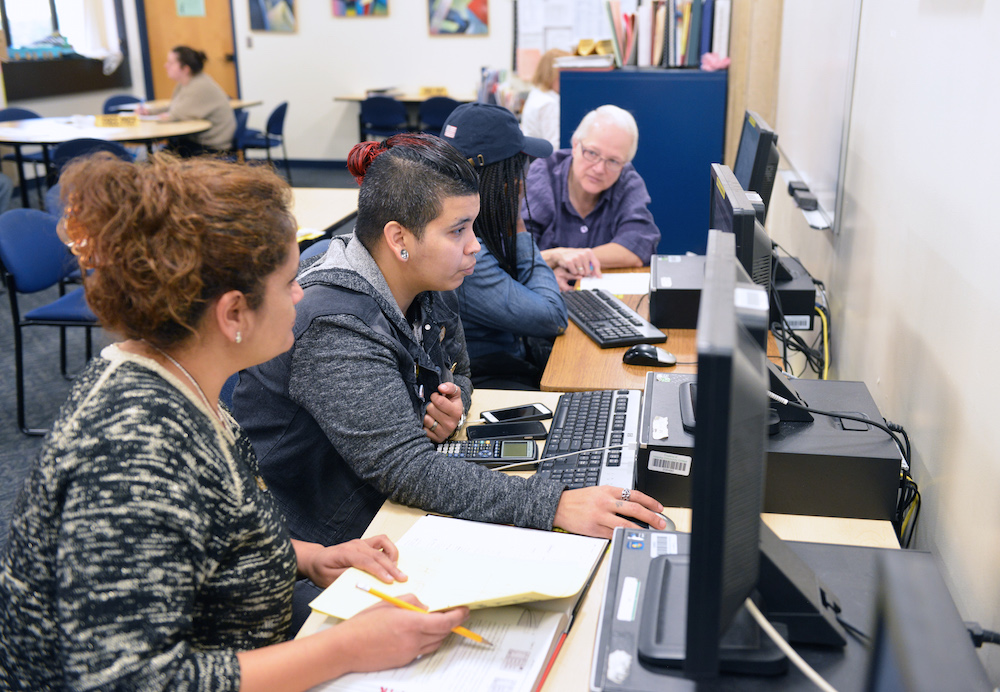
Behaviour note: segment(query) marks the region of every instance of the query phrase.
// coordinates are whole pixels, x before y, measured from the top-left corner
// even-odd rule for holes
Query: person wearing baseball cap
[[[473,227],[482,247],[477,254],[476,270],[457,290],[470,361],[473,385],[481,388],[538,389],[553,337],[562,333],[567,325],[567,312],[554,274],[542,257],[520,214],[526,170],[532,158],[543,158],[552,154],[553,146],[544,139],[524,136],[514,115],[502,106],[471,102],[455,109],[442,127],[442,137],[453,145],[472,164],[480,179],[481,210]]]

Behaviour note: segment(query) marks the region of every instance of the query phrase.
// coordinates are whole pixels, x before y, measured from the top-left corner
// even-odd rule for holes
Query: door
[[[168,52],[175,46],[184,45],[204,52],[208,58],[204,69],[222,88],[232,98],[237,98],[238,94],[233,31],[230,2],[226,0],[204,0],[205,16],[178,16],[178,0],[138,0],[144,5],[148,52],[145,57],[151,69],[154,90],[153,99],[170,99],[176,84],[168,78],[164,66]]]

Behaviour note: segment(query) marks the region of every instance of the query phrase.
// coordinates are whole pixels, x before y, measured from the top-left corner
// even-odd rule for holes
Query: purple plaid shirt
[[[660,233],[648,208],[650,198],[643,180],[631,164],[626,164],[614,185],[602,193],[593,211],[585,218],[581,218],[569,200],[568,180],[572,159],[572,149],[562,149],[546,159],[538,159],[532,163],[527,174],[526,193],[526,204],[522,211],[527,229],[533,234],[540,251],[556,247],[594,247],[611,242],[619,244],[636,254],[647,266],[660,240]],[[530,208],[530,220],[527,212]]]

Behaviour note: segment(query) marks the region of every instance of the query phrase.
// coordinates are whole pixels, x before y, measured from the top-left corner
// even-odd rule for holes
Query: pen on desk
[[[357,588],[401,608],[417,612],[426,613],[424,609],[402,600],[384,593],[360,583],[356,583]],[[478,643],[482,643],[492,647],[493,644],[478,634],[462,626],[459,626],[452,629],[451,631]]]

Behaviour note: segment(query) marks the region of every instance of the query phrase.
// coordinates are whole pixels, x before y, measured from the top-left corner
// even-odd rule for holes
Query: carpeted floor
[[[17,428],[15,390],[14,339],[8,294],[4,291],[0,293],[0,548],[6,545],[10,515],[24,480],[41,448],[45,438],[24,436]],[[72,385],[59,372],[59,329],[50,327],[35,327],[24,330],[26,409],[27,424],[31,427],[47,427],[56,416]],[[293,167],[292,177],[295,187],[354,187],[356,183],[346,170],[333,168]],[[69,372],[78,371],[84,364],[84,342],[82,329],[69,329],[68,334]],[[22,313],[53,300],[58,296],[58,288],[53,288],[19,298]],[[94,330],[94,353],[99,353],[101,347],[112,339],[100,330]],[[20,199],[16,194],[13,206],[20,206]]]

